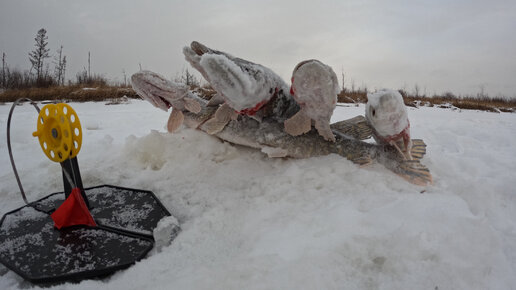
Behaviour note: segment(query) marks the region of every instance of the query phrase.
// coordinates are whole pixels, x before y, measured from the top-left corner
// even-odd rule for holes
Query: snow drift
[[[516,114],[456,111],[431,108],[409,109],[413,137],[426,140],[428,153],[421,162],[429,167],[434,177],[434,185],[423,188],[408,183],[380,165],[362,168],[336,155],[297,160],[291,159],[270,159],[257,150],[230,145],[199,131],[184,129],[169,135],[164,128],[168,115],[142,100],[127,105],[105,106],[101,103],[78,103],[72,105],[85,125],[82,149],[78,156],[84,185],[110,184],[152,190],[179,221],[183,230],[169,246],[165,244],[134,266],[104,279],[54,286],[55,289],[426,289],[509,289],[516,284],[516,182],[513,176],[516,169],[514,146],[516,139]],[[60,167],[45,158],[31,132],[35,130],[36,115],[32,107],[26,105],[16,110],[13,120],[12,137],[14,154],[29,200],[62,190]],[[8,161],[5,141],[0,143],[0,210],[2,214],[23,204]],[[28,288],[27,282],[3,267],[0,271],[0,289]],[[353,117],[364,112],[364,105],[337,107],[331,122]],[[4,135],[9,105],[0,106],[0,134]]]

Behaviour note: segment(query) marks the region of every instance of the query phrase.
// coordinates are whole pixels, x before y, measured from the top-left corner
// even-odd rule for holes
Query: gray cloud
[[[113,79],[122,80],[122,69],[131,74],[139,69],[138,64],[172,78],[187,66],[181,52],[183,46],[194,40],[270,67],[288,81],[293,67],[303,59],[316,58],[332,66],[339,76],[343,70],[349,83],[353,79],[358,87],[364,83],[371,89],[384,87],[412,89],[416,83],[428,93],[450,91],[462,94],[476,94],[482,85],[491,95],[502,94],[516,97],[516,35],[516,3],[512,1],[349,1],[270,1],[193,1],[51,1],[3,0],[0,4],[0,51],[5,52],[10,65],[24,69],[29,67],[27,53],[33,48],[33,39],[37,30],[42,27],[48,30],[50,47],[53,52],[62,44],[69,61],[67,77],[72,77],[87,64],[87,52],[92,52],[92,70]]]

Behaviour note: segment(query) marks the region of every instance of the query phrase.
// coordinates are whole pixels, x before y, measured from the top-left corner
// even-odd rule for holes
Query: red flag
[[[71,226],[78,225],[97,226],[91,215],[83,199],[79,188],[74,188],[69,196],[55,212],[50,216],[54,221],[55,227],[59,229]]]

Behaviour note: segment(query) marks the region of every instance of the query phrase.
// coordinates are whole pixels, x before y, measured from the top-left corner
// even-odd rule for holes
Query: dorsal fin
[[[372,128],[368,125],[366,120],[364,116],[360,115],[350,119],[337,122],[330,125],[331,129],[338,135],[344,135],[359,140],[364,140],[370,138],[372,134]]]

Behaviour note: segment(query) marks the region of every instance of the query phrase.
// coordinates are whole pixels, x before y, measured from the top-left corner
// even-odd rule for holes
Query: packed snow
[[[516,114],[430,108],[408,108],[412,137],[424,139],[427,144],[427,154],[422,161],[433,174],[434,184],[427,187],[412,185],[378,164],[362,168],[337,155],[303,159],[270,159],[257,150],[231,145],[199,131],[184,128],[175,134],[166,133],[168,114],[143,101],[132,100],[130,104],[106,106],[102,103],[71,103],[83,125],[83,143],[78,158],[85,187],[107,184],[152,190],[180,223],[182,230],[173,242],[167,244],[159,234],[160,247],[135,265],[105,278],[53,286],[49,289],[411,289],[516,289],[516,153]],[[14,157],[30,201],[62,190],[60,167],[45,157],[32,133],[36,127],[36,112],[32,106],[16,107],[12,123],[12,142]],[[0,211],[1,215],[23,205],[9,161],[5,137],[0,144]],[[0,289],[15,289],[32,287],[13,272],[0,265]],[[364,105],[337,106],[332,122],[364,114]],[[0,105],[0,135],[6,136],[7,117],[11,104]]]

